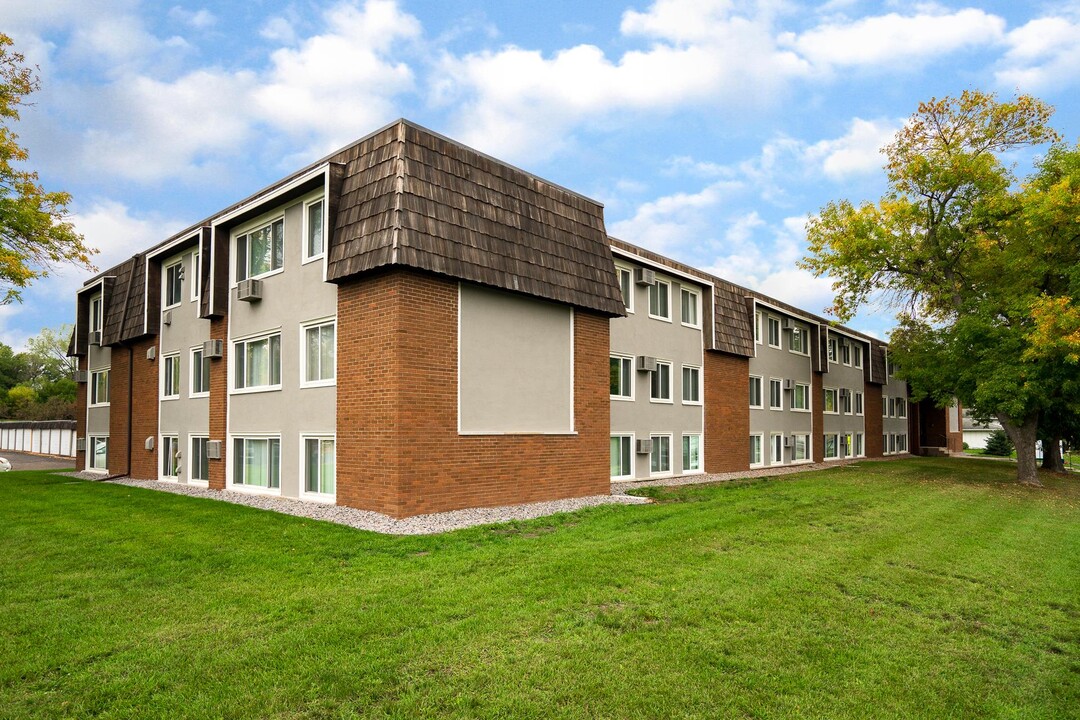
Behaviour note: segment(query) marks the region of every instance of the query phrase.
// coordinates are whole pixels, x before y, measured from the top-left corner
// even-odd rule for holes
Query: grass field
[[[417,538],[387,537],[223,503],[31,472],[0,476],[0,717],[100,717],[104,718],[577,717],[1076,717],[1080,707],[1080,480],[1047,476],[1042,491],[1014,485],[1015,468],[992,460],[920,459],[865,463],[781,478],[647,492],[657,505],[599,508],[553,518]]]

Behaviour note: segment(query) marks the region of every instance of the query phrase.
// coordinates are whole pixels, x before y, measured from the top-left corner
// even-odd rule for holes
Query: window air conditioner
[[[638,439],[636,442],[636,454],[650,454],[652,450],[652,438],[646,439]]]
[[[635,284],[640,285],[650,285],[654,284],[656,280],[655,273],[653,270],[644,268],[636,268],[634,271]]]
[[[96,331],[89,333],[89,344],[99,346],[101,345],[101,331]]]
[[[150,436],[145,439],[144,444],[144,448],[148,451],[153,451],[155,446],[155,438],[152,436]]]
[[[223,340],[219,339],[211,339],[204,342],[202,346],[202,353],[204,358],[221,358],[223,355]]]
[[[208,440],[206,444],[206,455],[207,459],[221,459],[221,450],[222,444],[220,440]]]
[[[638,356],[637,361],[637,368],[639,371],[650,372],[655,372],[657,369],[657,362],[655,357],[647,356]]]
[[[790,318],[784,316],[781,320],[781,325],[782,329],[786,330],[790,330],[793,328],[793,324]]]
[[[793,446],[793,436],[787,435],[789,436],[784,436],[783,445],[785,448],[789,448]]]
[[[794,385],[793,380],[789,378],[790,379],[784,379],[783,386],[784,390],[792,390]]]
[[[172,320],[172,310],[167,310],[163,312],[162,319],[162,324],[166,326],[171,326]]]
[[[77,370],[72,373],[72,380],[77,383],[84,383],[88,382],[88,372],[84,370]]]
[[[152,361],[156,359],[156,347],[149,347],[146,352],[146,356],[147,360]]]
[[[86,439],[81,437],[76,439],[76,448],[77,452],[85,452],[86,448]]]
[[[237,289],[237,299],[241,301],[250,302],[258,301],[262,299],[262,281],[253,279],[248,279],[239,282]]]

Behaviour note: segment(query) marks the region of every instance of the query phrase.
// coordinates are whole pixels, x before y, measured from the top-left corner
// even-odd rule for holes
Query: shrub
[[[999,429],[993,431],[987,439],[985,450],[985,454],[996,456],[1009,456],[1013,451],[1014,447],[1012,442],[1004,430]]]

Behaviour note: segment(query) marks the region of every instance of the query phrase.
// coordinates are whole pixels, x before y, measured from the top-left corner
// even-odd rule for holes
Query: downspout
[[[127,454],[126,475],[130,477],[133,452],[132,444],[133,438],[132,422],[133,418],[133,370],[134,356],[133,347],[128,345],[129,357],[128,369],[129,369],[127,390],[128,394],[127,417]]]

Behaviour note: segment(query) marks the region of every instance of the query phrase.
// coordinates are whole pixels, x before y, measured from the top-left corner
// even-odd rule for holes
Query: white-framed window
[[[854,446],[852,454],[857,457],[864,457],[865,455],[864,433],[860,432],[854,434]]]
[[[840,394],[841,412],[844,414],[852,414],[852,394],[850,390],[846,389],[841,389]]]
[[[90,406],[105,406],[110,404],[110,390],[109,369],[91,371],[90,376]]]
[[[907,433],[901,433],[896,435],[896,451],[899,453],[904,453],[908,451],[907,442]]]
[[[835,459],[839,458],[838,437],[836,433],[826,433],[824,437],[824,460]]]
[[[809,355],[809,347],[808,332],[805,328],[798,326],[794,326],[792,330],[790,345],[790,352],[803,355]]]
[[[201,268],[201,257],[200,253],[197,249],[192,255],[191,264],[192,272],[192,276],[190,284],[191,288],[190,297],[191,301],[197,301],[200,296]]]
[[[768,333],[768,344],[770,347],[779,348],[781,347],[781,331],[780,320],[777,318],[769,315],[767,319]]]
[[[700,327],[699,312],[699,293],[684,287],[680,291],[681,303],[681,324],[691,327]]]
[[[888,417],[888,409],[889,405],[888,400],[889,400],[888,396],[882,396],[882,417]]]
[[[888,407],[888,417],[892,418],[896,418],[896,409],[895,411],[896,402],[894,397],[890,397]]]
[[[853,363],[854,367],[858,368],[862,368],[863,349],[861,345],[856,344],[853,348]]]
[[[701,368],[694,366],[684,366],[682,368],[682,399],[684,404],[701,404]]]
[[[109,439],[107,435],[104,436],[89,436],[88,441],[87,463],[89,469],[98,470],[107,470],[108,464],[108,451]]]
[[[864,415],[864,392],[854,392],[855,404],[854,403],[855,410],[855,415],[860,416]]]
[[[841,359],[843,364],[847,366],[851,366],[851,347],[849,343],[843,342],[840,347],[841,351]]]
[[[303,261],[308,262],[323,257],[325,252],[324,214],[323,210],[324,206],[323,199],[319,198],[304,204],[304,254]]]
[[[301,363],[301,387],[332,385],[336,379],[336,324],[334,320],[306,324],[301,327],[303,348]]]
[[[232,484],[241,486],[268,489],[276,489],[280,487],[280,437],[234,437],[233,442],[233,469]]]
[[[888,449],[889,435],[884,433],[883,438],[883,455],[887,455],[890,454]]]
[[[812,460],[811,452],[810,437],[808,434],[796,434],[792,436],[793,440],[792,461],[794,462]]]
[[[657,368],[655,372],[651,373],[650,397],[651,401],[668,403],[672,402],[671,387],[671,377],[672,363],[664,361],[657,361]]]
[[[827,414],[838,414],[838,393],[836,388],[824,388],[824,402],[823,411]]]
[[[840,452],[842,457],[850,457],[853,453],[853,434],[851,433],[839,434],[840,446]]]
[[[634,288],[633,273],[631,269],[620,266],[616,266],[616,270],[625,307],[628,313],[633,313]]]
[[[756,311],[754,321],[754,339],[756,344],[762,344],[762,327],[763,315],[761,311]]]
[[[303,491],[305,495],[310,495],[322,498],[334,498],[336,491],[335,449],[335,438],[331,436],[305,436],[301,436],[303,456]]]
[[[91,298],[90,302],[89,323],[89,332],[97,332],[101,331],[103,322],[103,302],[100,294]]]
[[[782,380],[773,378],[769,382],[770,395],[769,408],[775,410],[783,410],[783,405],[782,396],[783,398]]]
[[[889,434],[889,454],[896,454],[896,434]]]
[[[682,466],[683,473],[701,471],[702,467],[701,462],[701,442],[702,436],[699,434],[684,434],[682,437],[682,451],[683,455]]]
[[[633,435],[624,434],[622,435],[611,435],[610,440],[610,477],[615,478],[634,478],[633,462],[634,458],[633,445]]]
[[[762,378],[758,376],[749,376],[749,406],[752,408],[763,408],[763,401]]]
[[[764,464],[763,457],[763,434],[751,434],[749,438],[749,463],[751,467],[760,466]]]
[[[234,370],[233,374],[234,390],[269,390],[281,388],[280,333],[233,342]]]
[[[610,373],[609,377],[610,389],[610,395],[611,399],[628,400],[633,400],[634,379],[633,370],[633,357],[613,356],[609,357],[610,365]]]
[[[264,276],[282,269],[284,258],[284,218],[279,218],[263,224],[236,237],[236,281]]]
[[[164,479],[176,480],[179,474],[181,463],[181,455],[179,439],[176,435],[162,435],[160,444],[161,476]]]
[[[905,399],[901,397],[897,397],[895,409],[896,409],[896,418],[907,418],[907,404]]]
[[[164,309],[166,309],[180,305],[183,297],[182,293],[183,269],[182,261],[178,260],[164,268]]]
[[[161,362],[162,373],[161,378],[161,395],[162,399],[175,399],[180,397],[181,364],[179,354],[162,355]]]
[[[654,475],[667,474],[671,473],[671,442],[672,436],[669,434],[651,435],[652,443],[652,450],[650,456],[650,474]]]
[[[791,410],[800,411],[810,411],[810,404],[811,388],[809,384],[799,383],[795,383],[792,393]]]
[[[207,483],[209,480],[209,460],[207,454],[207,445],[209,438],[205,436],[190,436],[189,468],[189,481],[194,482]]]
[[[771,455],[770,464],[783,464],[783,435],[774,433],[770,437],[770,443]]]
[[[828,356],[828,361],[834,363],[838,362],[838,343],[836,337],[829,337],[827,342]]]
[[[202,346],[191,349],[190,374],[191,372],[189,391],[189,397],[205,397],[209,395],[210,389],[210,359],[203,356]]]
[[[670,321],[670,285],[667,281],[657,280],[649,287],[649,316],[652,318]]]

